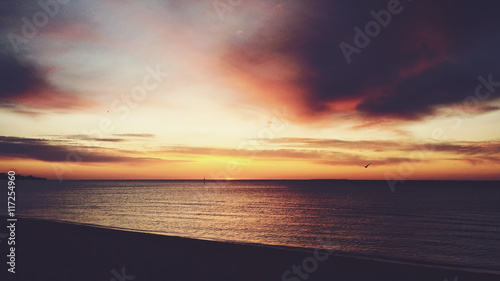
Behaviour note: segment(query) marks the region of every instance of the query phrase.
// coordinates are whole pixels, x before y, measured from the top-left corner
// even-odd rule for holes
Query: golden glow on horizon
[[[62,174],[62,179],[198,179],[217,180],[224,179],[228,180],[247,179],[361,179],[369,180],[376,179],[384,180],[387,172],[408,180],[428,180],[432,179],[441,180],[451,179],[462,180],[499,180],[498,174],[500,164],[487,166],[481,165],[473,165],[463,162],[440,161],[431,165],[424,163],[414,165],[414,170],[408,168],[408,165],[385,165],[381,166],[373,165],[366,169],[362,165],[356,166],[331,166],[311,163],[306,161],[255,161],[251,163],[240,164],[235,158],[231,162],[209,161],[203,158],[201,162],[141,164],[127,163],[76,164],[68,165],[61,163],[48,164],[44,162],[31,160],[21,160],[3,161],[0,165],[1,170],[14,170],[18,173],[54,179],[58,179],[56,171]]]

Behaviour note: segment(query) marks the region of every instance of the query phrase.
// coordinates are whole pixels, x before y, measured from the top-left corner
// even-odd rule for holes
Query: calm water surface
[[[154,233],[204,239],[285,246],[314,248],[320,246],[318,239],[331,239],[333,243],[339,244],[341,252],[382,258],[495,270],[500,272],[500,185],[496,182],[407,182],[396,186],[396,192],[392,193],[384,181],[231,181],[227,183],[194,181],[63,181],[17,181],[17,214],[23,216],[138,230]],[[1,201],[6,202],[4,191],[0,196]]]

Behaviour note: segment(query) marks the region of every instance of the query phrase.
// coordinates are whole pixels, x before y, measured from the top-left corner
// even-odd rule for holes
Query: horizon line
[[[45,178],[41,177],[45,180],[56,181],[120,181],[212,181],[210,182],[219,181],[322,181],[320,180],[327,181],[388,181],[385,179],[346,179],[324,178],[320,178],[316,179],[312,178],[307,179],[274,179],[270,178],[250,179],[201,179],[198,178],[194,179],[184,179],[180,178],[176,179],[66,179],[62,180],[49,178]],[[500,179],[442,179],[408,179],[401,182],[402,183],[409,181],[454,181],[458,182],[477,181],[500,181]]]

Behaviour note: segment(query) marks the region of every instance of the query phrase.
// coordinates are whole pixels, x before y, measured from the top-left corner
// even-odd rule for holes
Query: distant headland
[[[39,177],[35,177],[31,175],[25,176],[20,174],[16,174],[15,177],[16,180],[48,180],[45,178]],[[3,180],[8,180],[8,174],[6,173],[0,173],[0,179]]]

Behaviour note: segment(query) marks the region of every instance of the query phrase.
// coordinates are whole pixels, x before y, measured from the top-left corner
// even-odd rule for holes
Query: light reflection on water
[[[384,182],[354,181],[231,181],[226,183],[193,181],[63,181],[18,181],[17,191],[18,197],[17,214],[25,216],[139,230],[193,238],[313,248],[319,246],[317,238],[330,238],[346,252],[381,257],[439,263],[500,270],[500,189],[495,187],[495,183],[479,182],[459,183],[427,182],[410,182],[392,193]]]

